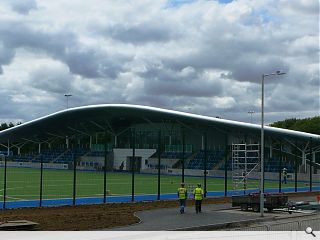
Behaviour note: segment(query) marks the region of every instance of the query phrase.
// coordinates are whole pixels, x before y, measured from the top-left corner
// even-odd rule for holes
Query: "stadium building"
[[[1,199],[4,207],[89,203],[95,202],[149,200],[175,198],[177,185],[182,181],[191,189],[198,182],[202,182],[208,196],[241,194],[259,190],[261,151],[260,141],[261,126],[252,124],[144,106],[121,104],[103,104],[66,109],[22,124],[0,132],[0,184],[3,188]],[[265,126],[264,159],[265,191],[279,192],[290,191],[311,191],[320,189],[319,171],[320,167],[320,137],[319,135]],[[288,174],[288,184],[283,182],[283,172],[285,168]]]

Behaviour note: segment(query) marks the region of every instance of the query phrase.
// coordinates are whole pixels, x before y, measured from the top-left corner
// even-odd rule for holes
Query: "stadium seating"
[[[224,155],[224,151],[220,150],[209,150],[211,151],[207,151],[207,168],[208,170],[213,169],[213,167],[217,164],[223,159]],[[204,164],[205,154],[204,150],[200,150],[194,157],[194,158],[189,161],[187,168],[192,169],[204,169]]]
[[[23,162],[41,162],[41,160],[45,163],[62,163],[67,164],[73,161],[74,158],[78,158],[82,156],[87,156],[100,157],[104,156],[104,152],[96,151],[91,151],[88,149],[53,149],[51,150],[43,150],[40,154],[36,152],[37,153],[31,153],[20,155],[15,155],[14,157],[14,161]]]

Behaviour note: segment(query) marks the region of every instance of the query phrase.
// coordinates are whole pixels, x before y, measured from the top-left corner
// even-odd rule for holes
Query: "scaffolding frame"
[[[248,180],[250,173],[252,176],[254,172],[258,172],[260,168],[260,144],[251,144],[243,143],[239,144],[234,142],[232,145],[232,172],[233,190],[241,190],[245,193],[248,187]]]

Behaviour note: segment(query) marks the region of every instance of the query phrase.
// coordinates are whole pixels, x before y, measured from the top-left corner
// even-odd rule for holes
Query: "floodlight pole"
[[[251,115],[250,118],[250,123],[252,123],[253,113],[254,115],[255,111],[251,110],[247,112]]]
[[[264,83],[265,77],[277,75],[281,75],[286,74],[286,73],[279,71],[274,72],[276,73],[266,74],[262,74],[262,81],[261,90],[262,88],[261,95],[261,141],[261,158],[260,165],[261,169],[260,184],[260,216],[263,217],[264,211]]]
[[[68,105],[69,100],[68,100],[70,96],[71,98],[72,94],[68,93],[64,95],[66,97],[67,101],[67,110],[69,106],[68,107],[69,103]]]

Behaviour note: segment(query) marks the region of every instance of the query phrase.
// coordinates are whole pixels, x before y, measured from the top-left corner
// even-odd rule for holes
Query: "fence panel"
[[[40,168],[29,168],[14,166],[12,166],[12,162],[8,162],[7,172],[6,195],[6,200],[8,208],[12,204],[19,207],[26,206],[37,206],[38,204],[30,202],[30,205],[25,201],[32,200],[39,200],[40,182]],[[22,205],[21,201],[24,201],[24,204]]]
[[[319,217],[311,219],[301,221],[300,224],[300,230],[303,231],[308,227],[310,227],[315,231],[319,231],[320,229],[320,215]]]
[[[258,225],[260,226],[245,227],[243,228],[231,229],[231,231],[268,231],[268,227],[264,225]]]
[[[269,225],[269,231],[298,231],[299,229],[299,223],[298,221],[294,221],[292,222],[280,223]]]

